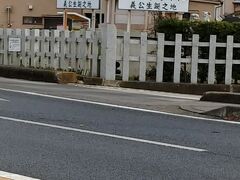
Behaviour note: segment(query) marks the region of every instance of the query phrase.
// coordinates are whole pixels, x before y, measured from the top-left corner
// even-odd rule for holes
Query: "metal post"
[[[95,30],[96,24],[96,11],[94,10],[92,10],[92,30]]]
[[[67,20],[67,11],[68,10],[64,9],[63,22],[63,26],[64,30],[67,30],[68,29]]]
[[[116,7],[116,1],[114,0],[112,2],[112,6],[111,10],[112,8],[111,13],[111,24],[115,24],[115,18],[116,10],[115,5]]]
[[[103,6],[103,1],[101,0],[100,3],[100,18],[99,16],[100,23],[98,24],[102,24],[103,23],[102,20],[102,16],[103,12],[102,14]]]
[[[144,31],[147,31],[148,29],[148,11],[145,11],[145,15],[144,24]]]
[[[109,0],[107,0],[107,9],[106,18],[107,16],[106,21],[107,19],[106,23],[109,24],[110,22],[110,11],[111,1]]]

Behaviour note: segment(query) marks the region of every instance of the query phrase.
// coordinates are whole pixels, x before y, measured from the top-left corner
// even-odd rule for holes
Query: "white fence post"
[[[0,64],[3,65],[4,63],[4,31],[1,27],[0,30],[0,50],[2,51],[0,55]]]
[[[49,60],[49,34],[50,34],[49,30],[42,30],[41,33],[40,49],[40,54],[39,52],[40,58],[40,67],[45,68],[49,68],[51,67],[51,63],[49,62],[52,60]]]
[[[91,68],[92,56],[92,41],[93,43],[92,38],[92,32],[89,30],[86,31],[86,35],[87,45],[86,43],[87,47],[87,57],[85,65],[85,75],[89,75],[90,73]]]
[[[123,74],[122,80],[124,81],[128,81],[129,79],[129,59],[130,53],[129,55],[130,49],[130,34],[129,32],[125,32],[124,34],[123,49],[123,71],[122,76]]]
[[[8,65],[12,65],[13,61],[13,56],[14,52],[10,52],[7,50],[8,52]],[[9,42],[9,38],[14,36],[15,34],[16,36],[14,29],[7,29],[8,40],[8,44]],[[8,45],[7,49],[9,48],[9,43]]]
[[[232,77],[233,61],[233,47],[234,43],[233,36],[227,36],[227,40],[226,55],[226,63],[225,78],[225,84],[230,85],[232,82]]]
[[[4,29],[3,35],[4,39],[4,54],[3,65],[8,65],[8,38],[7,29]]]
[[[11,65],[18,66],[20,66],[19,53],[17,52],[13,52]],[[21,38],[21,29],[15,29],[13,33],[14,37]]]
[[[60,31],[58,30],[52,30],[51,33],[51,68],[52,66],[55,70],[60,69],[61,65],[60,64]]]
[[[78,42],[77,50],[78,66],[79,69],[84,75],[86,66],[85,64],[86,64],[87,48],[86,33],[85,31],[80,31],[80,35],[81,36],[77,37],[77,44]]]
[[[35,67],[39,67],[40,63],[39,65],[39,59],[38,55],[37,55],[40,49],[39,48],[39,41],[40,31],[39,29],[35,29],[31,31],[31,66]]]
[[[181,56],[182,40],[182,34],[176,34],[175,43],[175,54],[174,69],[174,83],[180,83],[180,79],[181,65]]]
[[[20,61],[20,65],[25,67],[26,55],[26,49],[25,45],[26,43],[25,30],[22,30],[21,37],[21,54]]]
[[[12,65],[13,61],[13,56],[14,52],[10,52],[8,51],[9,41],[9,37],[13,37],[12,36],[17,34],[13,34],[16,32],[12,29],[7,29],[7,33],[8,37],[7,36],[8,40],[7,50],[8,54],[8,65]]]
[[[165,34],[161,33],[158,34],[158,39],[157,44],[158,42],[157,49],[157,58],[156,75],[156,82],[163,82],[163,75],[164,61],[164,57],[165,41]]]
[[[71,68],[75,70],[76,72],[77,70],[77,68],[76,61],[77,63],[76,58],[76,32],[72,31],[71,33],[70,31],[70,44],[69,42],[70,50],[69,48],[70,58],[71,59],[70,62]]]
[[[65,67],[64,69],[68,71],[69,69],[70,67],[71,69],[71,55],[70,46],[71,42],[70,35],[70,31],[66,30],[64,32],[65,36],[64,43],[64,58],[65,56],[64,61],[64,63],[63,63]]]
[[[65,33],[66,32],[62,31],[60,33],[60,39],[61,37],[60,42],[60,61],[59,66],[60,64],[60,69],[63,69],[63,71],[66,66],[62,65],[65,64],[65,51],[64,53],[65,49]]]
[[[65,61],[66,57],[65,53],[66,51],[67,46],[66,45],[66,35],[65,31],[61,31],[60,34],[60,39],[61,37],[60,42],[60,64],[59,62],[60,66],[60,69],[64,69],[63,70],[67,69],[68,66],[67,66]]]
[[[4,51],[5,49],[4,58],[4,65],[9,65],[11,64],[11,60],[9,59],[11,59],[11,55],[9,53],[8,48],[8,44],[9,36],[13,35],[12,34],[12,29],[5,29],[4,38],[4,47],[5,45]]]
[[[194,34],[192,40],[192,54],[191,69],[191,83],[196,84],[198,80],[198,63],[199,47],[199,35]]]
[[[139,81],[146,81],[146,73],[147,53],[148,42],[147,39],[147,33],[145,32],[143,33],[141,33],[141,47],[140,60],[139,75]]]
[[[208,84],[214,84],[215,80],[215,65],[216,49],[216,35],[211,35],[210,38],[209,56],[208,72]]]
[[[23,64],[25,67],[29,67],[31,64],[30,65],[31,51],[31,31],[29,29],[25,29],[24,31],[23,29],[23,40],[22,44],[23,42],[22,56],[22,60]]]
[[[76,31],[74,37],[75,46],[74,51],[74,57],[75,55],[74,59],[75,63],[74,61],[74,68],[76,72],[80,69],[80,67],[79,63],[80,63],[78,55],[77,56],[79,47],[78,39],[80,36],[80,31]]]
[[[97,76],[98,60],[98,53],[99,49],[98,44],[99,46],[98,42],[98,38],[97,33],[95,30],[92,34],[93,41],[92,52],[92,63],[91,72],[93,77],[96,77]]]
[[[22,29],[21,38],[21,47],[20,62],[20,66],[26,67],[25,66],[26,54],[26,49],[25,45],[26,43],[25,30]]]

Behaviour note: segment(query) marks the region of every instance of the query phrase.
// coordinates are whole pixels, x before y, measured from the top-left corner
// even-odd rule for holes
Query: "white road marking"
[[[9,101],[9,100],[1,98],[0,97],[0,101],[10,102]]]
[[[223,123],[233,124],[240,125],[240,122],[232,121],[228,121],[221,119],[214,119],[201,117],[185,115],[180,114],[170,113],[162,111],[151,110],[147,109],[138,108],[126,106],[112,104],[106,103],[97,102],[85,100],[69,98],[57,96],[51,95],[42,94],[38,93],[25,91],[8,89],[2,88],[0,88],[0,90],[12,92],[19,93],[36,96],[51,98],[56,99],[64,100],[68,101],[79,102],[84,103],[97,105],[111,107],[117,108],[143,112],[159,114],[171,116],[184,118],[201,120],[206,121],[218,122]]]
[[[171,144],[160,142],[142,139],[124,136],[111,134],[93,131],[81,129],[74,128],[56,125],[44,123],[37,122],[20,119],[12,118],[8,117],[0,116],[0,119],[10,121],[28,124],[46,127],[64,130],[82,133],[100,136],[118,139],[136,142],[149,144],[174,148],[185,150],[193,151],[198,152],[207,152],[207,150],[198,148],[183,146],[179,145]]]
[[[2,171],[0,171],[0,180],[2,176],[2,178],[6,178],[12,180],[40,180],[38,179],[32,178],[16,174],[6,172]]]

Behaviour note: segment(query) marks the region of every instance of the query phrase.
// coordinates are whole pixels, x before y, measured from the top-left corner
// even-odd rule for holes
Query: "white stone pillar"
[[[100,76],[106,80],[115,80],[116,62],[116,56],[117,38],[117,30],[115,25],[111,24],[105,24],[101,25],[102,42],[101,43],[101,65]]]

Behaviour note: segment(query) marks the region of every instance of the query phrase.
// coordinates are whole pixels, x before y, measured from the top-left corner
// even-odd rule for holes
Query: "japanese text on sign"
[[[132,10],[141,10],[154,11],[158,11],[175,12],[188,12],[189,2],[189,0],[119,0],[119,9]]]
[[[70,8],[81,9],[99,9],[100,5],[99,1],[101,0],[57,0],[57,8],[62,8],[66,9]]]
[[[21,38],[9,38],[8,51],[13,52],[20,52],[21,50]]]

